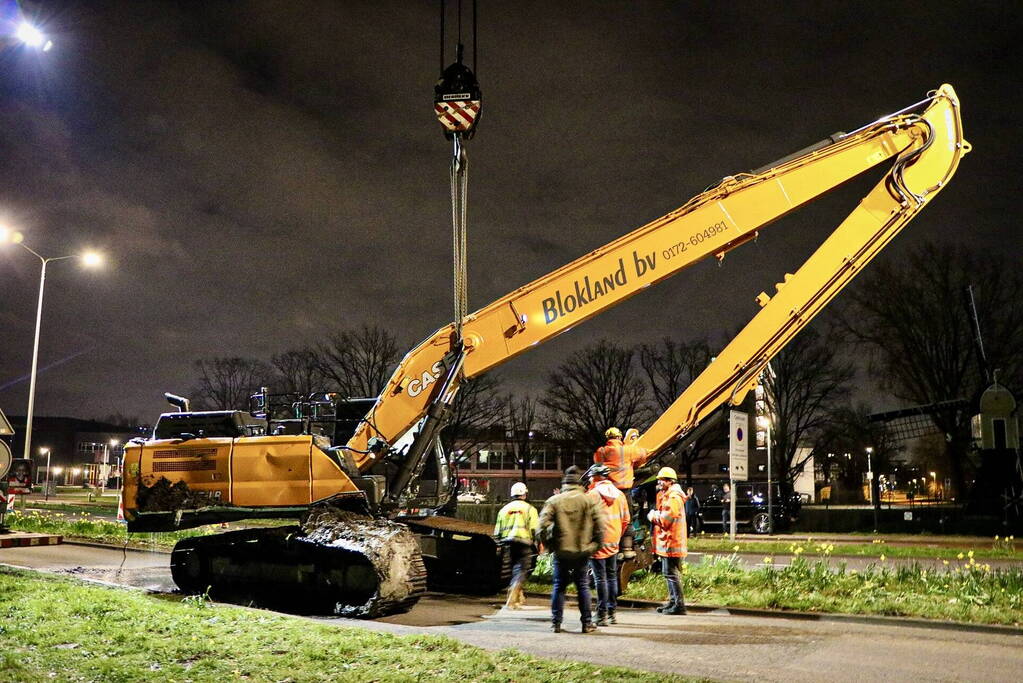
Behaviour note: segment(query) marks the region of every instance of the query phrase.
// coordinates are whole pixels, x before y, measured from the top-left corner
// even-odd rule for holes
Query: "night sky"
[[[41,3],[33,6],[56,46],[45,54],[6,47],[0,57],[0,221],[25,232],[27,244],[50,257],[93,246],[108,254],[108,267],[95,273],[61,261],[48,270],[36,414],[90,417],[119,412],[151,420],[166,408],[161,392],[186,393],[195,383],[194,360],[208,356],[268,356],[315,342],[332,327],[374,324],[388,328],[409,347],[452,318],[448,146],[432,113],[432,89],[439,70],[437,1],[365,2],[313,1],[165,3],[135,0],[124,2]],[[880,258],[893,259],[926,239],[944,239],[1020,259],[1020,59],[1023,7],[1019,2],[668,3],[480,2],[478,74],[485,97],[479,134],[469,143],[469,285],[471,310],[677,207],[720,177],[760,166],[840,130],[851,130],[916,101],[945,81],[954,85],[961,99],[966,138],[974,145],[951,184]],[[706,336],[716,343],[757,311],[753,298],[799,264],[879,177],[879,173],[846,186],[763,231],[759,242],[730,253],[721,267],[706,261],[506,365],[501,372],[515,390],[540,392],[545,375],[573,351],[606,335],[625,343]],[[39,266],[28,252],[0,246],[0,407],[8,414],[25,414]]]

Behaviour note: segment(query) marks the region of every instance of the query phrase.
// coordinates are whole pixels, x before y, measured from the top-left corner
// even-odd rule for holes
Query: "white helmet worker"
[[[512,485],[510,493],[512,497],[526,496],[528,492],[526,485],[522,482],[517,482]]]

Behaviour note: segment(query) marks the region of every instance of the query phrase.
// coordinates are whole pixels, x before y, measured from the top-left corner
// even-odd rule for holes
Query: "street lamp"
[[[768,533],[773,535],[773,497],[772,474],[771,433],[772,421],[768,415],[759,415],[757,418],[758,423],[766,432],[765,438],[767,462],[767,485],[768,507],[769,524],[768,525]]]
[[[120,443],[118,439],[110,439],[108,444],[104,444],[104,457],[101,470],[100,479],[100,486],[101,496],[105,491],[105,485],[107,480],[109,461],[109,456],[110,450],[114,449]]]
[[[868,460],[868,472],[867,472],[870,502],[873,512],[874,527],[873,532],[877,534],[878,526],[878,506],[875,502],[875,490],[874,473],[872,467],[872,454],[874,449],[871,447],[866,447],[865,449]]]
[[[44,500],[48,500],[50,476],[50,462],[51,448],[44,447],[40,449],[40,454],[46,454],[46,477],[44,487]]]
[[[80,259],[83,266],[92,268],[102,264],[102,256],[96,252],[88,251],[82,253],[55,257],[44,257],[24,243],[22,233],[0,226],[0,244],[9,243],[19,245],[39,259],[41,264],[37,310],[27,412],[24,452],[24,458],[30,458],[36,381],[38,364],[38,355],[41,327],[41,321],[44,289],[47,265],[52,262],[76,258]]]
[[[45,52],[50,51],[54,45],[53,41],[36,25],[22,18],[15,26],[13,22],[0,36],[0,48],[6,42],[23,45],[28,48]]]

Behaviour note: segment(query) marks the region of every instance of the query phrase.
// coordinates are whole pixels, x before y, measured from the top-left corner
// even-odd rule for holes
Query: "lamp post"
[[[50,477],[50,461],[51,449],[45,447],[40,449],[40,454],[46,454],[46,477],[44,487],[44,500],[48,500]]]
[[[100,480],[101,478],[100,485],[101,496],[105,491],[105,486],[109,472],[108,468],[109,464],[109,458],[110,450],[116,448],[120,443],[118,439],[110,439],[108,443],[104,444],[104,457],[101,469]]]
[[[0,245],[9,242],[20,246],[40,260],[41,265],[31,371],[25,433],[24,458],[30,458],[36,381],[38,365],[38,358],[43,300],[47,265],[52,262],[78,258],[84,267],[98,267],[102,262],[102,256],[96,252],[88,251],[81,253],[55,257],[44,257],[24,243],[22,233],[0,226]]]
[[[769,521],[768,526],[768,533],[773,535],[773,496],[772,473],[772,443],[771,445],[772,436],[771,432],[772,422],[768,415],[759,415],[757,419],[766,432],[765,437],[767,464],[767,496]]]
[[[868,470],[867,474],[868,480],[870,504],[873,512],[874,527],[872,532],[877,533],[878,529],[878,507],[875,503],[875,476],[872,467],[872,459],[873,447],[866,447],[865,451],[868,459]]]

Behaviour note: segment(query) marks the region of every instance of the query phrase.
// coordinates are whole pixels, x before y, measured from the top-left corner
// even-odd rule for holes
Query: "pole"
[[[730,511],[729,515],[730,525],[729,536],[731,541],[735,541],[736,527],[736,520],[735,516],[736,512],[736,493],[735,483],[730,471],[729,476],[730,492],[730,498],[729,507]]]
[[[873,515],[873,532],[877,534],[878,528],[878,507],[875,503],[875,485],[876,477],[872,467],[872,454],[873,448],[868,447],[866,451],[868,459],[868,472],[870,499]]]
[[[47,259],[41,259],[42,264],[40,276],[37,311],[30,381],[29,395],[27,411],[25,440],[23,457],[27,459],[31,458],[31,446],[35,393],[41,325],[41,319],[42,311]]]
[[[44,494],[44,500],[48,501],[49,488],[50,478],[50,461],[51,449],[46,449],[47,459],[46,470],[46,476]]]
[[[768,489],[767,493],[768,499],[768,503],[769,525],[768,530],[769,534],[773,534],[773,504],[772,465],[772,461],[771,440],[772,436],[771,429],[771,422],[768,421],[766,433],[767,449],[767,471]]]
[[[100,468],[98,485],[100,489],[100,496],[104,495],[106,481],[107,467],[109,460],[109,445],[104,442],[104,454],[102,464]]]

